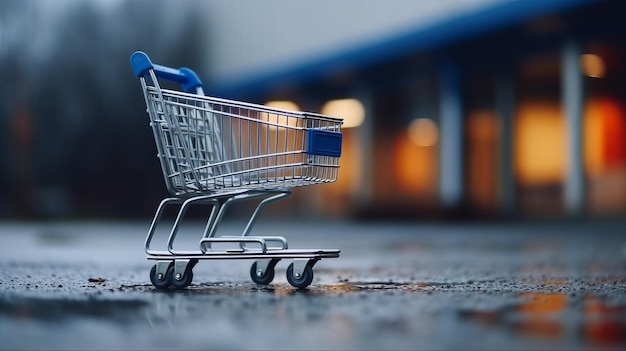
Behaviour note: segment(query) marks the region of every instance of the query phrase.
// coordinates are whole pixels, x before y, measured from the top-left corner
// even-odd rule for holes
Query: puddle
[[[83,317],[100,318],[105,317],[117,319],[123,319],[134,315],[138,311],[144,309],[149,303],[139,300],[110,300],[90,299],[80,300],[56,299],[17,298],[0,300],[0,316],[5,316],[17,320],[28,320],[32,319],[56,321],[78,317]]]
[[[297,293],[315,295],[328,295],[387,291],[385,292],[424,293],[444,292],[477,293],[485,293],[493,295],[506,294],[517,291],[522,291],[527,285],[499,280],[478,280],[470,279],[466,281],[412,281],[391,279],[387,280],[360,280],[338,279],[338,282],[330,282],[314,283],[304,290],[299,290],[284,282],[274,282],[265,286],[248,283],[237,283],[224,281],[220,282],[194,283],[182,291],[158,291],[149,284],[131,285],[121,285],[120,290],[151,291],[162,293],[209,295],[218,294],[233,295],[247,294],[253,292],[262,292],[274,294],[292,294]]]
[[[601,296],[587,295],[579,298],[563,293],[525,292],[517,295],[521,302],[508,305],[493,310],[483,309],[463,309],[459,311],[459,316],[464,319],[494,328],[504,328],[519,336],[538,340],[565,341],[581,341],[589,346],[598,347],[626,347],[626,306],[619,304],[610,304]]]
[[[582,326],[582,332],[584,337],[591,345],[603,347],[617,345],[626,346],[626,306],[622,305],[609,304],[597,297],[588,295],[585,299],[583,312],[586,317],[585,322]]]
[[[0,326],[7,328],[1,336],[12,336],[17,333],[26,339],[33,329],[42,337],[36,341],[42,343],[58,329],[49,327],[58,322],[65,328],[77,328],[81,337],[87,339],[105,333],[113,336],[111,340],[130,340],[136,346],[145,346],[145,335],[149,335],[149,346],[164,346],[160,344],[183,334],[190,340],[201,340],[214,348],[259,348],[240,340],[240,331],[245,329],[248,340],[267,340],[266,349],[276,349],[269,340],[281,340],[287,348],[294,349],[299,345],[317,345],[318,339],[331,340],[328,348],[343,348],[334,343],[340,340],[346,348],[399,349],[421,348],[430,349],[486,348],[483,342],[494,336],[520,348],[531,347],[529,341],[538,340],[541,346],[559,345],[563,348],[577,348],[581,346],[624,349],[626,345],[626,304],[623,300],[608,299],[612,295],[578,294],[548,290],[538,291],[518,290],[493,293],[490,289],[504,283],[497,281],[464,281],[448,282],[426,281],[381,281],[373,279],[344,282],[329,282],[314,284],[302,292],[281,281],[265,286],[258,286],[252,283],[236,283],[225,281],[194,284],[182,291],[158,292],[150,284],[122,285],[112,294],[105,293],[96,298],[26,298],[22,296],[0,298]],[[93,274],[91,283],[97,286],[102,279]],[[199,348],[197,343],[180,344],[186,348]],[[551,284],[561,285],[560,281],[545,280]],[[472,285],[482,287],[479,291],[471,290]],[[221,343],[234,341],[233,347]],[[105,342],[98,347],[111,346]],[[450,343],[438,344],[442,339]],[[15,338],[16,345],[23,342]],[[206,330],[216,331],[207,335]]]
[[[238,283],[220,282],[193,284],[181,291],[158,291],[154,288],[155,293],[163,293],[199,295],[237,295],[255,293],[263,293],[283,295],[297,294],[310,295],[330,295],[382,291],[400,291],[411,292],[426,291],[438,286],[443,287],[449,287],[461,284],[449,283],[442,283],[375,281],[357,281],[353,282],[342,282],[334,283],[314,284],[303,290],[297,289],[286,283],[275,283],[265,286],[257,285],[250,283]],[[141,285],[139,286],[125,286],[125,288],[148,290],[153,289],[150,285]]]

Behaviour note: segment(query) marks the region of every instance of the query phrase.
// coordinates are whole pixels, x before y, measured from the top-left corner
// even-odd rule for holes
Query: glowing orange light
[[[273,108],[291,111],[299,111],[299,107],[295,102],[284,100],[278,100],[274,101],[269,101],[264,105]]]
[[[263,113],[259,116],[261,120],[266,121],[272,123],[276,123],[280,125],[287,125],[293,127],[298,126],[299,119],[295,117],[289,117],[280,113]],[[265,103],[265,106],[279,110],[282,110],[294,112],[300,111],[299,106],[295,102],[284,100],[277,100],[275,101],[269,101]],[[275,127],[271,125],[270,129],[275,129]]]
[[[585,107],[585,135],[585,159],[587,171],[593,175],[599,174],[611,167],[622,167],[626,158],[626,142],[624,136],[624,130],[626,130],[626,124],[623,111],[616,101],[609,99],[591,99]]]
[[[437,178],[437,148],[419,147],[405,135],[400,135],[396,140],[394,144],[393,157],[393,168],[395,185],[399,187],[405,195],[410,194],[423,196],[434,195],[435,193]]]
[[[605,67],[604,60],[600,56],[593,54],[583,54],[580,58],[580,65],[582,71],[586,76],[596,78],[600,78],[604,77],[606,69]]]
[[[362,124],[365,118],[365,109],[361,102],[356,99],[349,98],[347,99],[340,99],[328,101],[321,109],[322,114],[336,117],[343,118],[343,123],[342,128],[350,128],[357,127]]]
[[[521,104],[518,108],[514,129],[515,170],[518,178],[523,184],[538,184],[563,181],[566,167],[565,122],[558,103],[527,102]]]
[[[499,120],[494,111],[477,109],[469,112],[466,118],[467,141],[466,145],[467,173],[467,194],[468,198],[477,209],[489,209],[496,205],[497,195],[497,164],[498,150],[497,146],[499,138]]]
[[[410,141],[416,145],[422,147],[430,147],[435,145],[438,143],[439,135],[439,131],[437,126],[433,120],[425,118],[417,118],[412,121],[409,126],[408,132]]]

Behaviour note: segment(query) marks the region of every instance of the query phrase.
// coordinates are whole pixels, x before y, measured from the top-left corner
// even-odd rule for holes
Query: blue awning
[[[263,72],[259,75],[208,87],[210,95],[234,98],[257,95],[279,85],[298,85],[305,84],[338,69],[346,67],[355,70],[413,53],[425,52],[522,22],[537,17],[556,13],[595,1],[596,0],[511,0],[502,2],[474,13],[460,15],[434,24],[426,28],[422,27],[382,41],[371,43],[365,46],[334,53],[325,57],[310,61],[302,61],[276,70]]]

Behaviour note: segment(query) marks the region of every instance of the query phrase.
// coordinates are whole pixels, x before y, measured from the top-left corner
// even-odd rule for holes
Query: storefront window
[[[584,112],[584,146],[585,168],[587,180],[587,202],[589,211],[595,214],[610,214],[623,213],[626,209],[626,113],[624,83],[626,76],[626,71],[623,67],[623,63],[626,58],[626,53],[622,46],[615,43],[592,43],[586,47],[587,52],[581,57],[581,70],[586,75],[585,82],[586,98]]]
[[[516,93],[517,99],[513,127],[513,159],[514,173],[517,185],[517,196],[518,208],[524,213],[535,215],[563,215],[563,188],[567,166],[566,133],[565,117],[563,113],[561,97],[561,63],[559,54],[556,52],[532,57],[522,62],[518,74]]]

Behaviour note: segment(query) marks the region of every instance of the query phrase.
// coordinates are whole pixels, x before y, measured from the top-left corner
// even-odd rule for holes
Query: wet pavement
[[[157,292],[149,282],[148,273],[153,263],[146,260],[142,245],[149,222],[0,223],[0,349],[308,349],[447,349],[626,349],[626,221],[457,223],[337,222],[268,221],[259,224],[253,234],[286,236],[291,248],[336,248],[342,251],[339,258],[321,260],[315,267],[313,284],[302,292],[288,285],[285,275],[288,259],[278,263],[274,283],[264,287],[253,284],[248,276],[252,261],[213,260],[200,262],[194,269],[194,283],[184,291]],[[203,224],[194,222],[182,228],[177,249],[195,248]],[[223,223],[221,234],[234,235],[243,228],[238,221]]]

